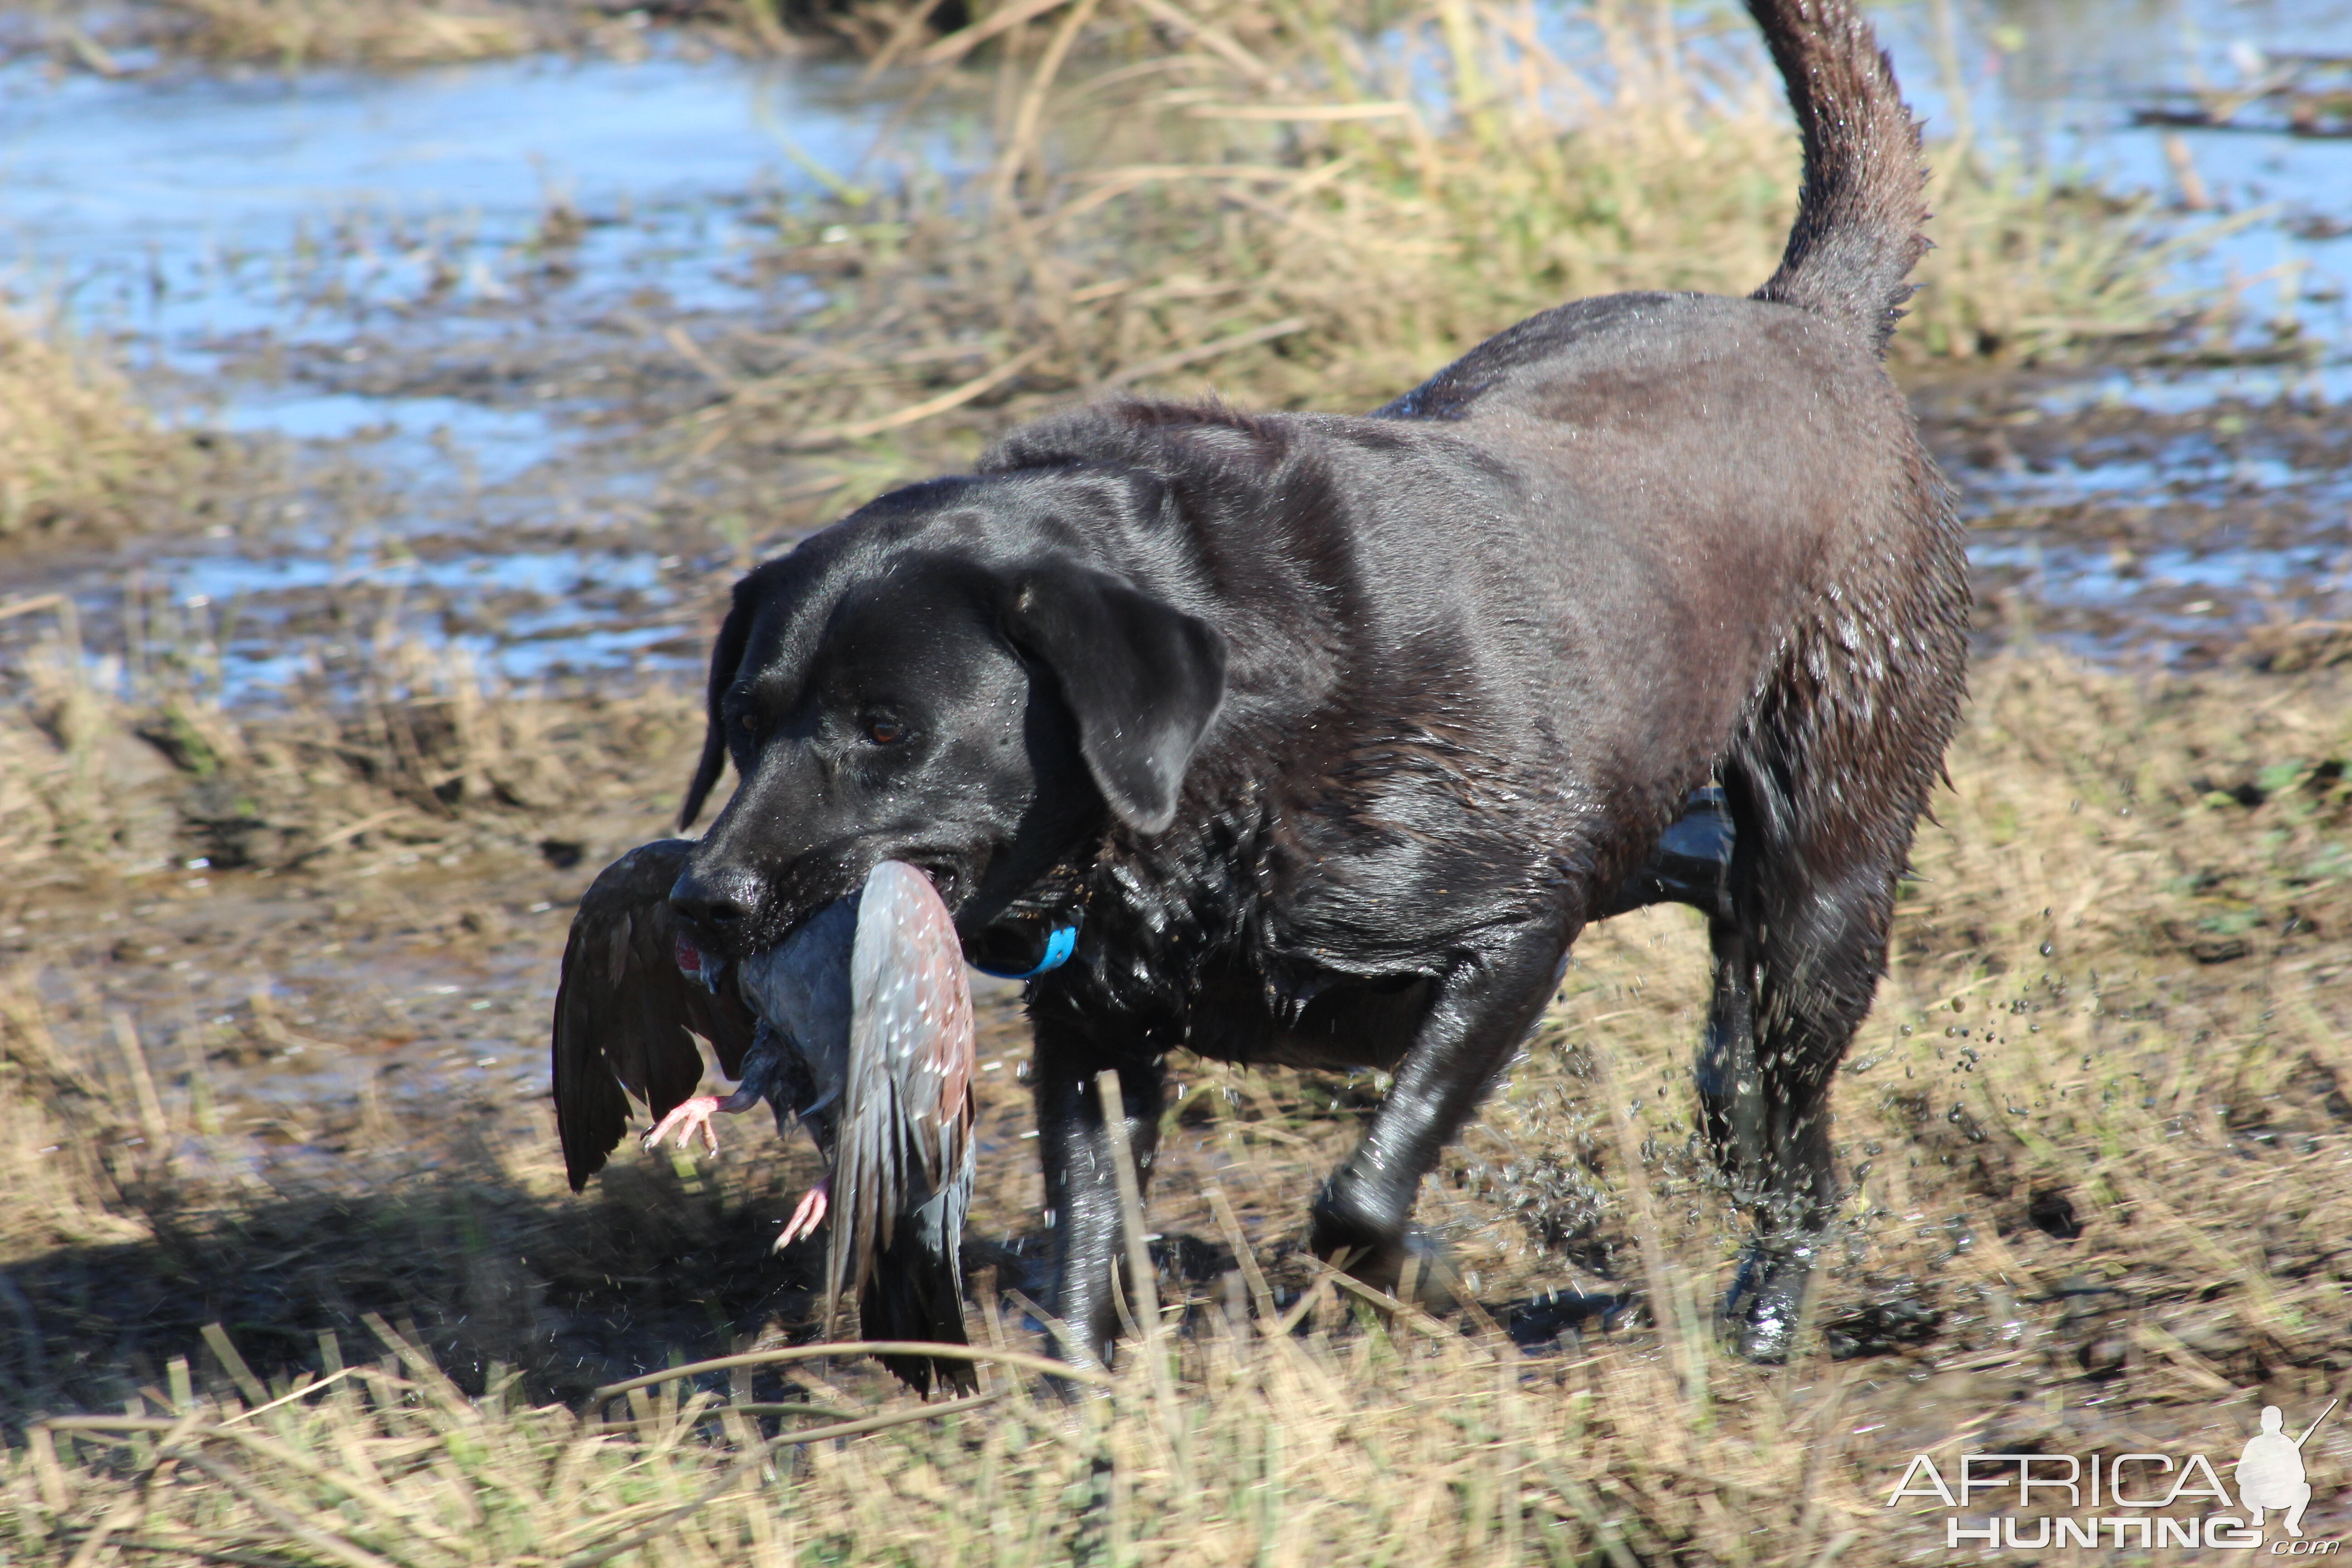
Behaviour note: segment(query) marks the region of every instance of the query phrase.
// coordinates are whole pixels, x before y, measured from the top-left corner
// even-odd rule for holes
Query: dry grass
[[[861,1362],[708,1371],[677,1392],[594,1397],[625,1373],[802,1332],[811,1270],[764,1247],[811,1163],[745,1130],[716,1161],[623,1159],[583,1201],[566,1196],[543,1110],[467,1072],[486,1024],[436,1022],[387,975],[549,974],[562,921],[541,855],[656,833],[698,723],[688,693],[574,701],[502,696],[382,626],[358,700],[234,714],[217,704],[219,628],[153,605],[112,660],[89,660],[70,621],[16,669],[25,700],[0,718],[0,942],[18,953],[0,998],[0,1562],[313,1564],[863,1563],[1879,1564],[1940,1549],[1940,1536],[1879,1506],[1909,1451],[2147,1447],[2275,1397],[2302,1409],[2341,1386],[2352,1229],[2352,867],[2344,767],[2352,742],[2340,670],[2140,681],[2024,653],[1988,662],[1902,911],[1894,971],[1838,1087],[1840,1161],[1853,1194],[1805,1359],[1777,1372],[1725,1361],[1703,1326],[1741,1235],[1693,1134],[1687,1061],[1705,1006],[1704,936],[1682,911],[1648,911],[1587,933],[1554,1016],[1423,1202],[1480,1308],[1438,1321],[1348,1298],[1298,1250],[1306,1198],[1357,1131],[1366,1085],[1184,1064],[1155,1198],[1171,1380],[1134,1355],[1107,1397],[1062,1400],[1009,1364],[986,1373],[988,1406],[919,1416]],[[697,346],[718,398],[680,437],[700,452],[828,448],[854,490],[904,478],[906,432],[948,451],[1074,387],[1222,384],[1263,403],[1356,406],[1385,397],[1500,323],[1563,297],[1627,285],[1746,289],[1771,268],[1794,179],[1791,144],[1746,45],[1661,47],[1646,22],[1596,17],[1610,86],[1547,54],[1523,9],[1450,0],[1379,56],[1308,13],[1150,8],[1053,14],[1003,40],[995,174],[958,195],[917,184],[780,215],[783,265],[830,278],[830,312],[794,335]],[[2103,199],[1967,175],[1943,187],[1935,278],[1906,350],[1920,357],[2058,353],[2168,321],[2139,216]],[[972,1225],[976,1343],[1037,1351],[1016,1297],[1041,1243],[1015,1024],[997,1017],[982,1094],[987,1158]],[[252,989],[232,1006],[131,957],[169,943]],[[510,1040],[535,1049],[544,1012],[474,983]],[[426,1082],[389,1068],[418,1038],[468,1047]],[[2342,1495],[2352,1446],[2331,1434],[2310,1455],[2324,1498]],[[300,1052],[350,1068],[290,1098]],[[790,1440],[873,1411],[909,1425]],[[1061,74],[1082,42],[1128,74]],[[318,913],[267,928],[275,899]]]
[[[945,1413],[862,1441],[796,1443],[791,1423],[734,1414],[710,1394],[638,1400],[604,1424],[560,1407],[519,1408],[504,1388],[469,1399],[404,1343],[346,1377],[248,1390],[254,1405],[275,1394],[286,1402],[252,1419],[234,1399],[149,1404],[143,1415],[40,1429],[6,1479],[19,1521],[89,1520],[108,1527],[135,1562],[151,1552],[257,1552],[263,1560],[439,1563],[1444,1563],[1570,1562],[1591,1552],[1663,1557],[1654,1489],[1685,1489],[1693,1473],[1769,1480],[1747,1439],[1686,1430],[1676,1394],[1657,1368],[1525,1363],[1511,1347],[1381,1331],[1369,1322],[1347,1337],[1261,1338],[1244,1325],[1203,1331],[1176,1351],[1181,1397],[1161,1405],[1140,1369],[1123,1373],[1110,1397],[1066,1405],[999,1372],[983,1413]],[[1723,1549],[1759,1525],[1795,1546],[1845,1522],[1801,1491],[1776,1490],[1702,1528]],[[1597,1462],[1628,1438],[1642,1445],[1643,1463],[1612,1474]],[[65,1531],[50,1551],[93,1541],[86,1526]],[[27,1530],[20,1550],[49,1545]]]
[[[2339,679],[2229,674],[2151,684],[2020,655],[1988,661],[1902,913],[1895,969],[1839,1084],[1839,1146],[1853,1194],[1809,1358],[1781,1372],[1727,1363],[1701,1329],[1740,1234],[1692,1140],[1687,1058],[1704,1005],[1703,937],[1681,911],[1650,911],[1588,932],[1555,1016],[1423,1204],[1485,1308],[1539,1341],[1587,1306],[1665,1290],[1669,1332],[1592,1318],[1531,1359],[1477,1319],[1382,1315],[1340,1295],[1297,1249],[1305,1197],[1355,1131],[1362,1085],[1186,1064],[1154,1205],[1175,1336],[1172,1396],[1134,1358],[1109,1397],[1063,1405],[1022,1373],[988,1373],[994,1405],[862,1436],[778,1443],[820,1415],[727,1413],[727,1405],[804,1402],[854,1416],[908,1408],[855,1361],[698,1375],[694,1400],[582,1401],[594,1384],[650,1362],[783,1339],[807,1311],[805,1267],[765,1263],[762,1245],[809,1165],[751,1147],[698,1165],[625,1161],[584,1203],[567,1199],[541,1117],[457,1088],[394,1104],[370,1090],[257,1120],[230,1113],[236,1052],[286,1025],[260,1010],[195,1027],[138,1011],[139,1072],[104,1007],[21,972],[1,1010],[0,1166],[6,1173],[0,1402],[17,1411],[131,1410],[114,1426],[12,1426],[0,1475],[0,1540],[17,1560],[468,1563],[973,1562],[1471,1562],[1886,1563],[1928,1545],[1927,1530],[1879,1506],[1909,1451],[2160,1446],[2263,1398],[2315,1405],[2351,1372],[2341,1328],[2352,1237],[2351,861],[2342,769],[2352,742]],[[1019,1279],[1038,1232],[1023,1095],[1009,1071],[983,1075],[989,1158],[974,1217],[975,1342],[1040,1349],[989,1281]],[[635,753],[593,724],[550,727],[546,750],[633,796],[668,776],[688,737],[646,731]],[[2319,1439],[2313,1479],[2333,1497],[2352,1446]],[[328,1167],[263,1157],[285,1138],[334,1153]],[[530,815],[489,794],[457,802],[457,817]],[[2068,1241],[2042,1227],[2062,1197],[2083,1231]],[[1239,1237],[1206,1200],[1213,1181],[1230,1196]],[[1003,1018],[983,1054],[1024,1052]],[[361,835],[335,854],[389,855]]]
[[[178,479],[189,476],[194,453],[187,438],[165,430],[136,398],[122,376],[94,345],[0,301],[0,540],[21,534],[122,525],[145,510]]]
[[[167,592],[128,597],[132,639],[122,654],[92,660],[71,606],[54,596],[18,602],[9,611],[55,618],[14,669],[16,702],[0,710],[0,865],[17,877],[74,880],[150,872],[197,856],[222,868],[292,869],[349,848],[530,836],[547,815],[580,799],[624,760],[684,745],[700,720],[690,697],[667,691],[573,702],[488,696],[467,655],[409,638],[389,616],[373,629],[356,700],[331,702],[304,686],[275,710],[231,712],[219,702],[219,648],[231,628],[215,624],[210,607],[179,605]]]
[[[843,171],[825,197],[779,211],[776,267],[824,283],[830,300],[783,334],[733,333],[689,355],[717,395],[683,432],[689,451],[867,447],[844,465],[856,489],[910,465],[897,433],[936,421],[924,458],[950,458],[1003,422],[1076,392],[1223,390],[1255,404],[1357,409],[1384,401],[1503,325],[1568,299],[1627,288],[1748,292],[1775,266],[1792,213],[1798,155],[1777,80],[1746,33],[1693,37],[1610,5],[1541,9],[1526,0],[1454,0],[1388,19],[1378,35],[1347,26],[1328,8],[1150,0],[1081,0],[995,36],[997,84],[986,172],[953,182]],[[1937,246],[1896,353],[1912,362],[2056,357],[2177,331],[2190,314],[2164,290],[2176,247],[2160,240],[2153,207],[2059,184],[1947,144],[1933,148]]]
[[[638,7],[586,0],[135,0],[128,6],[101,8],[73,6],[44,16],[43,27],[58,64],[110,76],[128,73],[131,51],[154,51],[164,62],[271,68],[286,72],[340,67],[387,71],[508,58],[540,51],[590,53],[627,60],[643,59],[654,46],[653,20],[677,25],[668,46],[691,57],[719,49],[741,54],[796,53],[812,46],[805,35],[830,28],[838,22],[826,5],[778,11],[773,0],[692,0]]]
[[[385,68],[508,57],[551,43],[530,12],[478,0],[456,5],[384,4],[380,0],[167,0],[179,47],[191,56],[217,62],[249,61],[291,70],[311,66],[360,64]]]
[[[667,47],[692,58],[718,51],[753,56],[801,54],[821,47],[816,35],[846,31],[853,43],[872,32],[855,8],[842,15],[826,0],[809,5],[772,0],[688,0],[636,6],[587,0],[150,0],[152,11],[135,11],[110,33],[117,40],[158,46],[171,55],[218,65],[257,65],[291,72],[327,66],[391,70],[508,58],[540,51],[590,53],[626,60],[643,59],[656,47],[649,22],[673,24]],[[90,63],[94,41],[79,33],[67,38],[81,63]],[[98,45],[98,64],[106,65],[103,45]]]

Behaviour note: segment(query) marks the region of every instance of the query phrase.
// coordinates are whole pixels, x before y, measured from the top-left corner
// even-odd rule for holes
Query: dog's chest
[[[1132,944],[1112,941],[1100,942],[1086,966],[1041,999],[1103,1046],[1157,1054],[1181,1048],[1223,1061],[1316,1068],[1392,1068],[1412,1045],[1435,991],[1434,976],[1409,972],[1370,976],[1343,972],[1318,962],[1313,952],[1244,941],[1213,948],[1180,940]]]
[[[1160,1051],[1184,1048],[1222,1059],[1318,1067],[1390,1067],[1411,1044],[1438,980],[1476,929],[1507,921],[1541,894],[1546,877],[1520,847],[1413,844],[1299,840],[1265,822],[1181,852],[1107,859],[1090,879],[1077,959],[1037,999],[1099,1039]]]

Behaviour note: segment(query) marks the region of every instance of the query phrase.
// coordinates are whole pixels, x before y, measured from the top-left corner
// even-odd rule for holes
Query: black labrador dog
[[[1006,437],[978,468],[887,494],[740,581],[710,666],[708,741],[682,816],[691,823],[731,758],[740,782],[670,894],[698,942],[725,958],[771,948],[889,858],[933,877],[975,961],[1033,969],[1049,943],[1075,952],[1029,981],[1041,1152],[1062,1255],[1057,1311],[1099,1356],[1117,1337],[1120,1214],[1097,1073],[1118,1069],[1128,1137],[1148,1167],[1161,1117],[1164,1055],[1390,1070],[1393,1087],[1312,1207],[1311,1246],[1376,1283],[1399,1276],[1417,1189],[1553,995],[1579,929],[1613,909],[1695,790],[1716,781],[1733,845],[1711,908],[1716,997],[1696,1073],[1708,1131],[1759,1230],[1726,1310],[1738,1348],[1760,1360],[1786,1354],[1813,1252],[1838,1196],[1827,1142],[1827,1088],[1882,973],[1895,889],[1963,693],[1967,588],[1951,502],[1880,359],[1925,240],[1919,139],[1886,62],[1847,0],[1748,0],[1787,84],[1805,147],[1800,210],[1779,272],[1751,299],[1642,292],[1574,302],[1520,322],[1371,416],[1253,414],[1193,403],[1125,401],[1053,416]]]

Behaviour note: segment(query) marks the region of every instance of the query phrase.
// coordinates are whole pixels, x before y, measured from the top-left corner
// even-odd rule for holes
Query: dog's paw
[[[1395,1242],[1339,1243],[1315,1248],[1319,1256],[1349,1277],[1433,1315],[1452,1311],[1458,1304],[1457,1291],[1462,1289],[1459,1274],[1446,1247],[1436,1238],[1415,1227]]]
[[[1719,1328],[1731,1348],[1745,1359],[1761,1364],[1780,1364],[1795,1354],[1815,1252],[1811,1245],[1750,1245],[1719,1312]]]
[[[1411,1224],[1412,1187],[1400,1192],[1385,1190],[1380,1183],[1360,1179],[1351,1167],[1343,1167],[1327,1184],[1313,1207],[1308,1245],[1315,1255],[1363,1283],[1433,1313],[1453,1310],[1462,1289],[1458,1273],[1442,1243]]]

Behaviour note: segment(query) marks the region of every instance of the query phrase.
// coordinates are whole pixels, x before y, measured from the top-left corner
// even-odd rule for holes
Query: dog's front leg
[[[1385,1289],[1399,1279],[1406,1254],[1410,1220],[1420,1184],[1470,1116],[1556,991],[1573,926],[1562,918],[1530,923],[1484,953],[1466,960],[1444,978],[1415,1040],[1398,1065],[1393,1082],[1352,1154],[1328,1180],[1314,1205],[1309,1245],[1327,1259],[1346,1256],[1349,1273]]]
[[[1148,1186],[1158,1142],[1165,1073],[1156,1054],[1108,1052],[1070,1027],[1039,1021],[1032,1075],[1047,1203],[1059,1240],[1059,1273],[1055,1310],[1078,1342],[1062,1346],[1071,1360],[1108,1365],[1120,1329],[1120,1291],[1125,1250],[1118,1177],[1096,1076],[1108,1067],[1119,1072],[1123,1117],[1140,1185]]]

